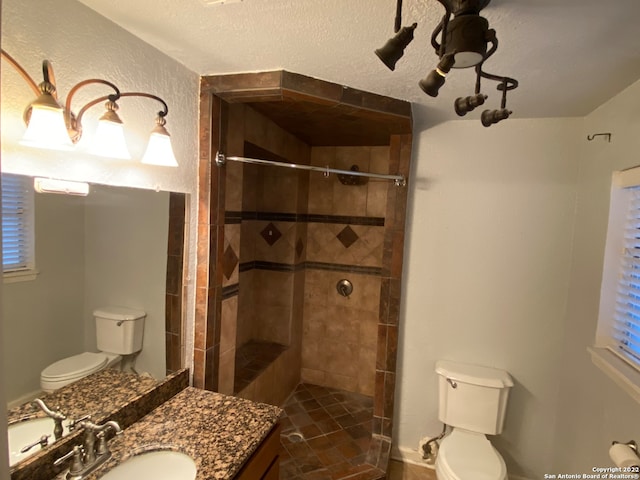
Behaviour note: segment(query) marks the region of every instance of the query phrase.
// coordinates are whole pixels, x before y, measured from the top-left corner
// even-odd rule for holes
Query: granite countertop
[[[182,370],[171,375],[162,380],[156,380],[150,377],[127,373],[112,369],[104,369],[66,386],[52,393],[40,397],[52,409],[60,408],[68,417],[77,419],[89,413],[94,423],[101,423],[107,420],[116,420],[124,429],[188,386],[188,370]],[[63,469],[53,465],[54,460],[71,450],[72,446],[80,442],[81,432],[77,430],[14,465],[10,470],[12,480],[47,480],[52,478]],[[7,412],[9,424],[30,418],[46,416],[43,412],[29,402]]]
[[[157,386],[159,382],[151,377],[139,376],[132,373],[126,373],[112,369],[104,369],[64,387],[50,394],[43,394],[40,398],[52,409],[60,408],[68,418],[78,418],[90,413],[94,419],[101,419],[129,402],[134,398],[147,392]],[[28,402],[7,411],[9,424],[34,417],[42,417],[47,416],[39,409]]]
[[[168,449],[182,452],[194,459],[197,469],[197,480],[214,479],[230,479],[235,476],[276,424],[282,412],[280,408],[208,391],[188,387],[109,441],[112,457],[95,472],[88,476],[85,480],[95,480],[122,461],[134,455],[153,450]]]

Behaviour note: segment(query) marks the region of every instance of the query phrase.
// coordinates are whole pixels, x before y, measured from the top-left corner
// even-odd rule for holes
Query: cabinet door
[[[265,474],[262,478],[261,480],[279,480],[279,455],[274,461]]]
[[[279,468],[280,434],[281,426],[278,422],[274,427],[262,443],[235,477],[236,480],[278,480]]]

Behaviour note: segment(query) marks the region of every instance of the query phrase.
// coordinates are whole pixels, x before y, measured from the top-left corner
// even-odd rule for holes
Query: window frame
[[[31,179],[30,177],[9,173],[1,173],[3,186],[2,190],[3,226],[3,259],[2,270],[4,283],[9,283],[34,280],[37,276],[38,272],[36,268],[35,247],[35,220],[34,191]],[[11,181],[11,188],[15,190],[22,190],[23,194],[20,198],[16,193],[15,199],[19,201],[22,211],[26,216],[22,226],[24,239],[22,246],[26,250],[23,254],[26,259],[23,266],[15,267],[5,270],[4,257],[4,222],[8,207],[5,196],[8,195],[7,184]],[[17,206],[14,211],[18,210]]]
[[[626,246],[625,231],[630,207],[634,196],[640,195],[640,166],[612,173],[608,223],[603,266],[598,319],[594,345],[588,348],[593,363],[640,404],[640,360],[620,352],[613,334],[614,317],[620,285],[620,278],[623,263],[628,255]]]

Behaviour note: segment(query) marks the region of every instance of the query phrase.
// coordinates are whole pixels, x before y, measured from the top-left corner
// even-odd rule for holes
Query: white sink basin
[[[118,465],[101,477],[101,480],[135,480],[144,478],[148,478],[156,480],[195,480],[197,469],[194,461],[188,455],[175,451],[163,450],[161,451],[153,451],[133,456],[122,463]]]
[[[21,449],[38,441],[44,435],[49,435],[48,444],[51,445],[55,440],[53,432],[55,425],[53,419],[47,417],[42,418],[35,418],[15,423],[8,426],[8,441],[10,453],[10,466],[12,466],[21,460],[30,456],[40,451],[41,447],[37,445],[33,447],[27,452],[21,453]],[[63,424],[63,436],[67,436],[69,432],[67,424]]]

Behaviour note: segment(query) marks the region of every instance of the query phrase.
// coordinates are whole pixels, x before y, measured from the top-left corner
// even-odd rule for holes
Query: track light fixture
[[[123,97],[146,97],[160,102],[164,108],[158,113],[155,127],[152,131],[145,154],[142,159],[143,163],[167,166],[177,166],[178,164],[171,146],[169,134],[164,127],[168,110],[167,104],[158,96],[142,92],[120,92],[117,86],[108,81],[100,79],[87,79],[76,84],[68,93],[64,107],[58,102],[53,69],[49,61],[44,59],[42,66],[44,81],[38,85],[17,61],[4,50],[0,50],[1,57],[14,67],[38,97],[26,107],[23,117],[27,129],[21,141],[22,144],[42,148],[62,150],[71,150],[83,135],[82,118],[86,111],[94,105],[104,102],[105,112],[99,119],[97,129],[90,148],[90,153],[113,158],[130,159],[124,136],[123,123],[117,113],[119,99]],[[76,92],[83,87],[91,84],[100,84],[108,86],[113,90],[112,94],[97,98],[82,106],[76,115],[71,108],[72,101]]]
[[[498,46],[498,42],[495,30],[489,27],[489,22],[480,15],[481,10],[489,4],[491,0],[436,0],[445,8],[445,14],[431,35],[431,44],[439,58],[438,66],[418,83],[420,87],[427,95],[437,97],[440,87],[444,86],[446,74],[453,68],[457,69],[474,67],[477,74],[476,88],[474,95],[457,98],[454,103],[454,109],[459,116],[463,116],[484,104],[488,97],[480,92],[480,80],[485,79],[499,82],[497,89],[502,92],[501,108],[496,110],[485,110],[481,116],[482,124],[487,127],[509,117],[512,112],[506,108],[506,92],[518,88],[518,81],[513,78],[491,74],[483,71],[484,62],[494,54]],[[387,67],[394,71],[396,63],[402,56],[406,47],[413,38],[413,33],[418,24],[401,28],[402,16],[402,0],[396,0],[395,36],[387,42],[385,46],[375,52]]]
[[[477,107],[483,105],[488,96],[481,94],[475,94],[475,95],[464,97],[459,97],[455,100],[454,105],[455,112],[460,116],[463,116],[475,109]]]
[[[446,76],[454,65],[455,60],[453,54],[445,54],[440,61],[435,69],[430,72],[427,76],[419,82],[419,86],[424,92],[433,97],[437,97],[440,87],[444,85]]]

